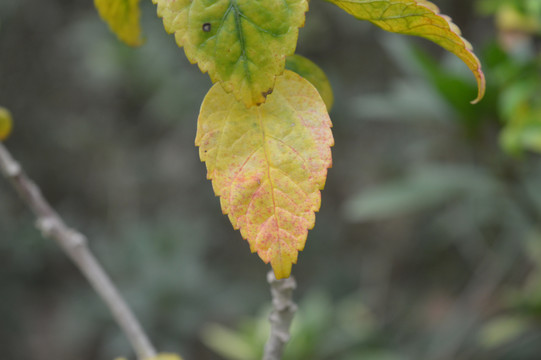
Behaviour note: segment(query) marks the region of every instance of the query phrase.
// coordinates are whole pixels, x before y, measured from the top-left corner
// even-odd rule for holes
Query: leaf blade
[[[331,85],[324,71],[317,65],[306,57],[296,54],[286,58],[286,69],[293,71],[309,81],[318,91],[326,105],[328,111],[330,111],[334,102],[334,97]]]
[[[0,141],[2,141],[6,139],[10,134],[12,130],[13,124],[11,113],[7,109],[0,106]]]
[[[111,31],[116,34],[119,39],[128,45],[133,46],[138,46],[142,45],[140,19],[141,15],[139,5],[139,0],[94,0],[95,6],[101,18],[108,24]]]
[[[479,60],[473,52],[471,44],[461,36],[461,31],[451,20],[448,16],[441,14],[439,8],[431,2],[423,0],[325,0],[344,10],[358,19],[369,21],[386,31],[422,37],[430,40],[456,55],[465,63],[475,76],[478,86],[478,93],[472,104],[478,103],[484,96],[486,88],[486,81]]]
[[[193,63],[197,63],[202,72],[208,72],[213,82],[221,82],[226,92],[231,92],[248,107],[264,103],[267,95],[272,91],[276,76],[282,74],[285,64],[285,57],[294,53],[298,34],[298,28],[304,25],[304,15],[308,8],[307,0],[268,0],[264,1],[242,0],[152,0],[158,7],[158,16],[162,17],[166,31],[174,34],[178,45],[183,48],[188,59]]]
[[[200,159],[206,162],[207,176],[212,182],[215,193],[219,196],[223,213],[228,214],[233,227],[240,230],[243,237],[248,240],[252,252],[257,252],[263,261],[271,264],[277,278],[285,278],[290,275],[292,263],[296,263],[298,252],[304,248],[307,232],[315,224],[315,213],[320,207],[320,191],[325,183],[327,170],[332,164],[330,148],[333,144],[330,121],[324,104],[316,90],[309,82],[293,72],[287,71],[277,79],[275,90],[266,103],[258,107],[249,109],[235,100],[234,96],[225,92],[219,85],[214,85],[203,101],[198,122],[196,145],[200,147]]]

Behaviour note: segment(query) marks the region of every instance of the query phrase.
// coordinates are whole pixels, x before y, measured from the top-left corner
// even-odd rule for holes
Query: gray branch
[[[9,179],[23,200],[30,208],[37,218],[37,227],[45,237],[54,239],[86,277],[96,291],[109,308],[115,319],[122,329],[133,347],[140,360],[148,359],[156,356],[156,352],[133,314],[106,273],[88,248],[86,238],[78,232],[66,226],[63,220],[44,198],[39,188],[25,173],[0,141],[0,167],[5,176]]]
[[[272,301],[273,309],[269,318],[271,325],[271,329],[270,336],[265,346],[263,360],[278,360],[282,359],[282,355],[285,347],[290,338],[290,328],[297,306],[293,301],[292,297],[293,291],[296,287],[296,283],[293,277],[281,280],[276,279],[273,272],[271,270],[267,275],[267,280],[271,288]]]

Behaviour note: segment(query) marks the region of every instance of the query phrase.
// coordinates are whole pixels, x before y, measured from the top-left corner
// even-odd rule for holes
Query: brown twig
[[[271,329],[270,336],[265,346],[263,360],[281,360],[285,346],[290,338],[290,327],[295,313],[297,309],[297,305],[293,302],[292,297],[293,290],[296,288],[296,283],[293,277],[281,280],[276,279],[273,272],[271,270],[267,275],[267,280],[271,288],[272,301],[273,309],[269,318],[271,325]]]
[[[13,158],[4,145],[0,141],[0,169],[10,181],[21,197],[37,218],[37,227],[45,237],[54,239],[86,277],[96,291],[109,308],[115,319],[126,335],[140,360],[148,359],[156,356],[156,352],[133,314],[106,273],[88,248],[86,238],[80,233],[68,227],[57,213],[44,198],[39,188],[25,173],[19,164]]]

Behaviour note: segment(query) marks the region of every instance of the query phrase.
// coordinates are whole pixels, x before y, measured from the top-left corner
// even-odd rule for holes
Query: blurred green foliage
[[[486,62],[493,72],[493,80],[498,88],[499,96],[497,106],[500,117],[505,125],[501,138],[502,146],[511,153],[518,154],[524,150],[541,151],[541,99],[539,95],[541,91],[541,54],[536,43],[536,37],[541,35],[541,2],[534,0],[509,1],[505,0],[498,1],[481,1],[479,7],[481,12],[495,15],[501,49],[495,46],[486,57]]]
[[[424,42],[391,35],[346,17],[326,3],[312,1],[298,51],[314,60],[328,75],[335,92],[333,166],[328,179],[316,225],[294,271],[300,289],[294,294],[300,306],[287,352],[288,359],[361,359],[536,360],[541,352],[541,170],[537,124],[540,94],[539,35],[531,30],[499,28],[497,11],[504,4],[534,6],[539,2],[443,0],[436,3],[456,20],[481,55],[489,85],[486,99],[472,107],[476,87],[463,64]],[[220,212],[193,143],[198,108],[210,82],[186,61],[155,15],[151,4],[143,3],[143,24],[147,35],[146,44],[136,51],[118,43],[98,19],[90,3],[56,0],[43,4],[37,0],[13,1],[0,1],[0,103],[12,110],[18,125],[6,144],[68,222],[88,235],[93,247],[160,350],[182,354],[185,359],[247,359],[260,354],[266,335],[270,294],[264,278],[266,271]],[[0,346],[6,359],[61,360],[65,359],[100,360],[130,354],[130,348],[104,306],[54,243],[44,241],[34,227],[33,219],[6,183],[0,180]],[[481,4],[491,13],[471,11]]]
[[[507,30],[511,28],[518,29],[529,32],[539,34],[541,31],[541,3],[536,0],[479,0],[477,3],[477,8],[480,13],[485,14],[497,15],[498,26],[501,30],[502,27]]]
[[[374,314],[364,305],[361,294],[352,294],[336,302],[323,292],[312,292],[307,294],[303,301],[299,305],[299,309],[295,316],[291,331],[292,341],[288,344],[284,360],[321,358],[322,359],[368,359],[372,360],[395,359],[402,359],[406,358],[384,347],[380,340],[381,334]],[[243,360],[258,359],[262,357],[264,346],[269,334],[268,321],[269,308],[264,308],[258,317],[244,320],[235,331],[216,324],[209,324],[203,329],[202,338],[207,345],[225,358],[232,360]]]

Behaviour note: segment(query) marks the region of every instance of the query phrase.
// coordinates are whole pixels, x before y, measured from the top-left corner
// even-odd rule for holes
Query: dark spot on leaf
[[[274,89],[270,89],[265,92],[262,92],[262,96],[266,99],[268,95],[272,94],[273,90]]]
[[[209,23],[204,23],[202,27],[202,30],[205,32],[210,32],[211,30],[211,24]]]

